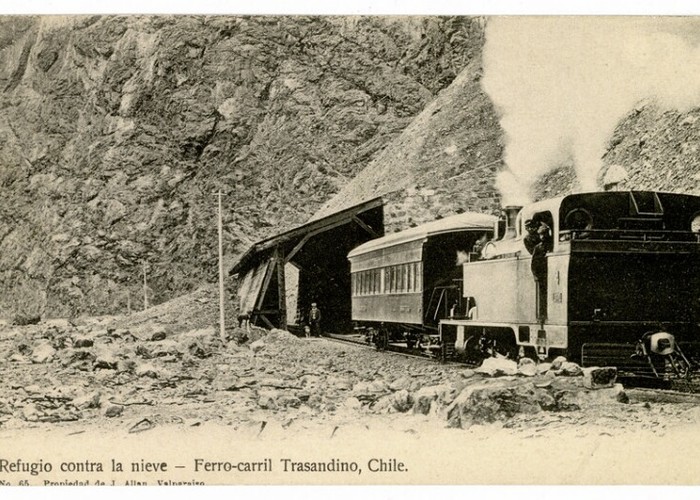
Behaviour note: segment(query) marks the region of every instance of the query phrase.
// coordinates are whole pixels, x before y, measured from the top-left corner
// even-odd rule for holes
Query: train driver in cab
[[[539,253],[545,253],[551,250],[553,242],[551,228],[544,221],[535,218],[526,220],[525,227],[527,233],[523,241],[526,248],[530,254]]]

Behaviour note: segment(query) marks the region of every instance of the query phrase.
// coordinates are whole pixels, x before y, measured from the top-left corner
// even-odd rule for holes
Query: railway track
[[[439,362],[439,359],[434,356],[429,355],[422,351],[416,352],[416,349],[410,350],[396,344],[390,344],[388,348],[379,352],[385,352],[391,354],[420,359],[428,361]],[[334,334],[327,334],[324,338],[328,340],[340,343],[353,345],[368,349],[377,350],[375,346],[369,344],[362,338],[354,336]],[[444,364],[467,366],[470,366],[466,363],[453,361],[448,361]]]
[[[673,399],[684,400],[683,396],[690,397],[694,401],[700,404],[700,379],[688,380],[664,380],[645,377],[621,376],[617,379],[625,388],[637,391],[641,394],[663,394]],[[414,350],[408,351],[405,347],[395,344],[390,344],[388,349],[381,351],[389,354],[435,362],[441,362],[434,356],[430,356],[424,352],[418,353]],[[327,334],[324,339],[335,342],[367,349],[376,350],[375,346],[369,344],[362,338],[357,336],[334,334]],[[475,367],[477,364],[460,361],[448,361],[444,364],[462,366]]]

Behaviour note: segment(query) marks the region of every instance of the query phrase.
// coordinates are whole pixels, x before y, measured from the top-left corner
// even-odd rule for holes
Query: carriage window
[[[417,262],[416,265],[416,287],[417,291],[422,291],[423,287],[423,275],[422,262]]]

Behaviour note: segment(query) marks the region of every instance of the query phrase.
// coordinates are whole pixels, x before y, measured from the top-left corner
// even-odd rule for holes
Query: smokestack
[[[503,212],[505,213],[506,221],[506,226],[504,235],[502,240],[511,239],[515,237],[517,232],[516,229],[516,220],[517,216],[522,208],[522,206],[509,205],[503,208]]]

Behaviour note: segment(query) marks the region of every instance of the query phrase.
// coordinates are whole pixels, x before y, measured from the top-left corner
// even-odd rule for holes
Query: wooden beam
[[[285,262],[289,262],[303,247],[309,239],[316,235],[336,228],[348,224],[353,220],[357,223],[372,235],[376,237],[380,236],[369,226],[358,218],[354,217],[351,219],[343,219],[324,227],[308,232],[304,236],[286,256],[285,258]]]
[[[282,249],[278,246],[275,251],[277,275],[278,295],[278,300],[279,316],[278,321],[280,330],[286,330],[287,326],[286,301],[285,263],[286,261]]]
[[[263,320],[263,321],[270,329],[274,329],[275,327],[265,315],[261,314],[259,314],[258,317]]]
[[[289,262],[301,249],[305,244],[312,236],[314,234],[310,233],[307,233],[293,249],[289,252],[285,258],[285,262]]]
[[[273,271],[271,264],[273,260],[272,258],[268,263],[266,268],[264,281],[262,286],[260,290],[260,294],[256,302],[255,309],[261,310],[265,295],[270,282]]]
[[[299,237],[303,237],[308,234],[316,234],[323,231],[329,230],[341,224],[346,224],[352,221],[352,217],[357,214],[366,212],[383,206],[383,201],[381,196],[317,220],[312,221],[304,225],[257,242],[250,247],[232,267],[230,274],[236,274],[242,272],[242,270],[249,266],[250,261],[256,256],[271,249],[275,246],[285,244]],[[292,254],[289,259],[293,258]]]
[[[379,238],[381,235],[377,233],[374,229],[363,221],[356,215],[352,218],[354,222],[355,222],[362,228],[369,233],[372,237],[377,238]]]

